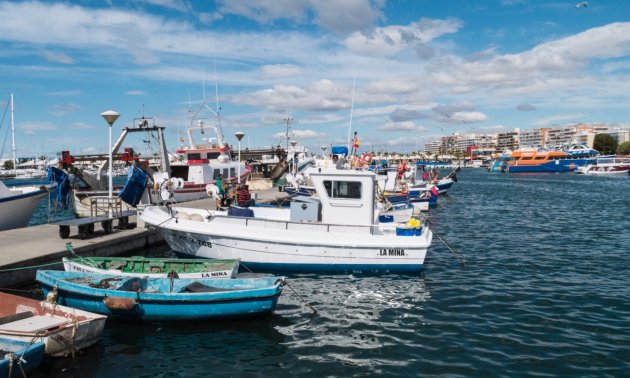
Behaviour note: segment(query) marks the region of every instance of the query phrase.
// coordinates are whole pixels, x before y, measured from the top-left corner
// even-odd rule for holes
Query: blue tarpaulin
[[[348,154],[348,148],[344,146],[333,146],[331,149],[331,153],[334,154],[339,155],[343,155],[347,156]]]
[[[132,206],[136,206],[140,201],[147,184],[148,180],[146,173],[139,168],[132,165],[129,169],[127,176],[127,180],[124,186],[118,195],[124,202]]]
[[[69,195],[71,188],[70,182],[67,174],[63,171],[57,168],[53,167],[49,167],[47,171],[47,180],[56,182],[57,184],[56,188],[50,193],[50,198],[56,205],[65,209],[68,207],[69,201]]]

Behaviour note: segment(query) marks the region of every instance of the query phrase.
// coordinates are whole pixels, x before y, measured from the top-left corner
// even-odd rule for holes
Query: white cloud
[[[140,90],[130,90],[125,92],[126,95],[134,96],[138,96],[145,95],[146,93],[146,91]]]
[[[278,20],[288,20],[292,22],[304,24],[315,24],[325,29],[342,34],[368,27],[376,20],[382,16],[379,8],[383,6],[381,1],[358,0],[329,0],[325,1],[315,0],[242,0],[236,1],[226,0],[221,2],[220,12],[226,14],[236,14],[256,21],[265,24]]]
[[[277,85],[272,88],[248,93],[231,96],[231,100],[243,104],[266,108],[272,110],[286,110],[290,109],[301,110],[307,109],[314,111],[332,111],[346,108],[349,109],[351,102],[351,92],[344,88],[338,86],[329,80],[321,80],[311,84],[305,88],[295,86]]]
[[[319,138],[325,136],[325,134],[323,133],[319,133],[315,131],[308,129],[304,130],[291,130],[290,133],[291,134],[300,139],[306,139]],[[284,138],[286,137],[286,133],[280,132],[273,135],[274,138]]]
[[[396,54],[405,49],[421,44],[425,44],[445,34],[457,32],[461,28],[462,24],[460,20],[452,18],[444,20],[434,20],[426,18],[422,18],[417,22],[412,23],[407,26],[390,26],[375,28],[372,32],[368,34],[358,31],[349,36],[345,41],[346,46],[352,51],[361,55],[374,56],[387,56]]]

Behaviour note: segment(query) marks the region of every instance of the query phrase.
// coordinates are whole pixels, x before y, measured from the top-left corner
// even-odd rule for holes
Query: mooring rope
[[[49,266],[58,265],[62,264],[62,262],[53,262],[55,263],[50,263],[35,265],[21,267],[17,268],[14,268],[0,269],[0,273],[6,272],[10,272],[29,269],[38,268]]]
[[[437,238],[449,249],[458,260],[460,263],[462,267],[464,267],[466,263],[465,257],[460,253],[458,252],[452,247],[441,237],[439,233],[438,234],[435,230],[431,230]]]
[[[295,293],[299,300],[305,304],[307,306],[314,312],[312,313],[317,313],[317,310],[296,291],[289,285],[286,279],[285,278],[284,283],[293,293]],[[245,265],[241,263],[240,262],[240,266],[241,266],[250,273],[255,273]]]

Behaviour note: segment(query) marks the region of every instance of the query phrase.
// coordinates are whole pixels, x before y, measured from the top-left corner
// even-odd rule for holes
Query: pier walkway
[[[112,234],[106,234],[99,223],[95,224],[94,232],[90,234],[83,241],[79,236],[77,229],[72,229],[69,238],[63,240],[59,235],[59,226],[51,224],[46,224],[5,231],[0,231],[0,288],[7,288],[21,285],[31,282],[34,278],[37,270],[43,264],[45,269],[62,269],[61,258],[71,256],[65,247],[67,242],[71,242],[76,253],[81,256],[109,256],[124,255],[136,250],[158,246],[164,243],[160,235],[154,230],[145,229],[141,222],[137,222],[136,215],[129,218],[130,226],[134,226],[139,223],[139,227],[123,229],[114,228]],[[269,201],[284,197],[284,193],[280,193],[276,187],[266,190],[251,192],[256,194],[258,201]],[[215,210],[215,203],[212,198],[182,203],[181,206],[210,209]]]

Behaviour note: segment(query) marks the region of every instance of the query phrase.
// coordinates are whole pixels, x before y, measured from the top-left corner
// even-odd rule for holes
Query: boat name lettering
[[[391,249],[380,249],[379,255],[382,256],[405,256],[405,250],[403,249],[398,248],[395,248]]]
[[[178,237],[191,243],[210,248],[212,247],[212,243],[207,241],[196,239],[193,238],[185,235],[177,235]]]
[[[229,275],[225,272],[209,272],[207,273],[203,273],[201,274],[202,278],[211,278],[222,277],[226,277]]]

